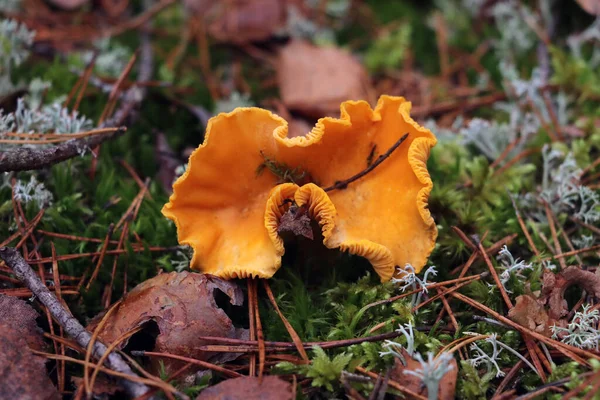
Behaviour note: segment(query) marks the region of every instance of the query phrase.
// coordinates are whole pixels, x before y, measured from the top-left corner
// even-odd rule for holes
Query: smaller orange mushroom
[[[280,266],[284,248],[278,229],[291,201],[306,209],[309,216],[318,222],[322,230],[325,246],[344,250],[368,258],[383,282],[394,276],[395,266],[410,263],[418,272],[424,265],[435,244],[437,229],[427,207],[427,201],[432,185],[426,166],[430,149],[436,142],[434,135],[409,118],[410,103],[399,97],[382,96],[374,110],[364,101],[348,101],[341,105],[341,118],[322,118],[306,136],[287,138],[287,122],[266,110],[255,108],[239,108],[228,114],[221,114],[209,121],[204,143],[191,155],[187,171],[174,185],[174,193],[163,209],[165,215],[176,222],[180,242],[194,247],[192,267],[223,278],[246,277],[270,278]],[[301,170],[312,182],[281,182],[277,175],[265,172],[257,174],[257,168],[265,164],[265,159],[273,160],[294,170]],[[340,181],[356,175],[361,176],[346,185],[338,185]],[[361,175],[374,160],[382,161],[376,167]],[[395,145],[399,147],[381,160],[379,156]],[[292,174],[284,176],[289,180],[295,180]]]

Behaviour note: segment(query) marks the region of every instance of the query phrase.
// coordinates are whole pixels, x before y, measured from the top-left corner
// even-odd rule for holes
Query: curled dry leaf
[[[257,377],[243,377],[227,380],[216,385],[203,390],[196,400],[219,400],[230,399],[259,400],[291,400],[293,396],[291,384],[275,376],[267,376],[262,379],[262,384]]]
[[[277,77],[283,102],[289,109],[300,112],[309,116],[319,117],[336,114],[340,103],[346,100],[362,100],[367,99],[370,85],[368,76],[364,68],[351,54],[338,48],[332,47],[317,47],[305,41],[293,40],[280,51],[277,64]]]
[[[205,15],[205,19],[208,24],[208,31],[217,41],[240,44],[265,40],[269,38],[284,26],[286,19],[286,8],[285,1],[277,0],[235,0],[214,2]]]
[[[24,399],[41,400],[60,399],[59,395],[48,376],[46,369],[46,360],[42,357],[34,355],[29,349],[43,350],[44,344],[42,335],[35,321],[38,315],[26,302],[9,296],[0,295],[0,386],[2,390],[0,398],[7,399]]]
[[[547,302],[549,317],[555,319],[560,319],[569,313],[567,301],[564,298],[565,291],[570,287],[575,285],[586,291],[590,295],[600,300],[600,276],[576,266],[571,266],[556,274],[548,270],[544,271],[543,280],[542,298]]]
[[[517,297],[515,306],[510,310],[509,309],[508,317],[519,324],[547,336],[551,336],[552,333],[550,328],[556,321],[549,322],[551,321],[542,303],[540,303],[533,295],[526,294]]]
[[[37,325],[36,320],[38,313],[28,304],[24,301],[14,297],[0,295],[0,324],[10,327],[17,332],[22,339],[26,342],[28,347],[39,351],[43,351],[45,347],[42,335],[42,331]]]
[[[405,366],[399,359],[395,359],[395,363],[390,375],[391,379],[401,384],[410,390],[423,396],[427,397],[427,389],[419,378],[411,374],[405,374],[405,371],[414,371],[422,368],[420,362],[411,357],[405,349],[401,347],[400,352],[406,362]],[[452,359],[450,363],[452,367],[444,376],[440,382],[437,400],[451,400],[455,398],[456,384],[458,373],[458,366],[456,360]],[[408,396],[409,399],[413,397]]]
[[[155,322],[158,329],[153,351],[171,353],[208,361],[215,361],[216,353],[198,350],[197,346],[211,344],[197,338],[207,336],[246,339],[250,336],[246,329],[236,328],[223,310],[217,306],[215,299],[215,291],[219,290],[228,296],[231,304],[238,306],[243,304],[243,293],[235,283],[222,280],[210,275],[184,272],[180,273],[173,272],[159,275],[142,283],[133,289],[120,303],[108,318],[99,336],[102,341],[108,345],[126,333],[151,321]],[[179,361],[164,359],[164,364],[169,374],[186,364]],[[102,316],[98,315],[88,328],[92,330],[97,326]],[[235,359],[238,354],[222,353],[228,356],[227,360]],[[159,359],[152,357],[153,365],[157,369]],[[150,325],[145,325],[145,332],[150,334]],[[126,346],[126,341],[120,345],[121,349]],[[221,357],[218,361],[226,361]]]
[[[576,266],[571,266],[556,274],[549,270],[545,270],[542,279],[542,289],[539,299],[528,293],[517,297],[515,307],[509,311],[509,318],[526,327],[548,336],[552,335],[551,326],[565,327],[569,322],[564,318],[569,312],[568,304],[564,297],[566,290],[570,287],[575,285],[600,300],[600,276]]]

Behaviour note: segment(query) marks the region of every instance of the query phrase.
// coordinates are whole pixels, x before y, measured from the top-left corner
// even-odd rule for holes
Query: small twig
[[[369,166],[357,174],[349,178],[342,181],[336,181],[333,185],[323,189],[326,192],[332,191],[338,189],[345,189],[351,183],[361,178],[373,170],[390,156],[408,137],[409,133],[405,133],[392,147],[389,148],[387,152],[380,156]]]
[[[5,262],[14,272],[16,277],[24,283],[32,292],[36,297],[50,312],[59,325],[63,327],[66,333],[76,341],[81,347],[86,348],[91,340],[91,334],[84,328],[49,290],[42,282],[23,258],[15,249],[4,247],[0,249],[0,256]],[[108,356],[107,361],[108,367],[115,371],[132,377],[136,380],[138,377],[118,354],[113,353]],[[126,379],[122,379],[121,384],[130,396],[135,397],[141,396],[150,389],[144,384],[134,382]],[[103,356],[107,348],[103,343],[96,341],[92,350],[95,358],[99,358]]]
[[[259,366],[258,375],[259,383],[262,383],[264,371],[266,354],[264,336],[260,315],[258,301],[258,288],[257,281],[254,279],[252,287],[253,287],[254,307],[256,334],[258,342],[259,357]]]
[[[500,292],[503,299],[508,309],[512,309],[513,305],[508,295],[504,286],[501,282],[499,277],[486,251],[483,246],[479,243],[478,249],[488,267],[497,287]]]
[[[173,354],[160,352],[142,351],[132,351],[132,356],[149,356],[179,360],[206,368],[222,374],[231,378],[243,377],[243,375],[231,370],[221,367],[217,365],[200,360],[195,359],[183,356]]]
[[[254,309],[254,302],[256,301],[253,295],[254,293],[252,288],[253,284],[253,279],[248,277],[247,282],[248,302],[249,324],[249,334],[251,342],[256,340],[255,316]],[[249,376],[255,376],[256,372],[256,354],[251,354],[249,362]]]
[[[108,245],[114,229],[114,224],[111,223],[108,228],[102,248],[101,247],[100,255],[93,272],[86,286],[86,290],[89,290],[92,284],[98,276],[100,268],[102,265],[104,259],[107,252]]]
[[[268,297],[270,301],[283,323],[291,337],[299,353],[303,359],[307,362],[310,360],[303,346],[301,338],[299,336],[287,319],[280,310],[278,306],[275,298],[269,284],[267,280],[263,279],[262,282]]]
[[[42,149],[36,149],[20,147],[12,150],[0,153],[0,172],[36,170],[47,167],[80,155],[83,149],[93,148],[110,139],[119,136],[125,132],[127,128],[121,127],[115,131],[104,134],[92,136],[91,138],[76,139],[56,146]]]
[[[557,232],[550,208],[547,202],[544,202],[545,211],[548,222],[555,248],[554,254],[559,254],[563,253],[558,237]],[[563,257],[558,260],[563,270],[567,267],[566,262]]]
[[[400,391],[410,396],[420,400],[426,400],[427,398],[392,380],[389,380],[388,385],[395,389]],[[356,370],[374,379],[378,379],[379,375],[371,371],[369,371],[361,367],[356,367]]]

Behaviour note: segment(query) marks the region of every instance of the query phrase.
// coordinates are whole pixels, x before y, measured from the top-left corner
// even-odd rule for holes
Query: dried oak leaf
[[[203,390],[196,400],[234,400],[238,399],[249,400],[291,400],[293,397],[292,388],[292,384],[281,379],[275,376],[265,376],[260,384],[258,377],[241,377],[224,381],[216,385]]]
[[[286,6],[284,1],[278,0],[234,0],[214,2],[205,15],[205,19],[208,23],[208,32],[217,40],[223,42],[241,44],[265,40],[269,38],[284,26],[286,21]]]
[[[0,294],[0,324],[9,326],[18,333],[20,337],[24,339],[28,347],[40,351],[44,351],[45,347],[41,329],[37,325],[36,320],[38,313],[28,304],[24,301],[17,298]]]
[[[178,273],[173,272],[159,275],[140,284],[124,297],[109,317],[99,335],[100,339],[108,345],[127,332],[151,321],[155,322],[159,330],[154,346],[154,351],[163,352],[186,356],[202,360],[225,361],[237,358],[238,355],[227,353],[228,358],[215,358],[219,353],[202,351],[196,347],[211,344],[198,338],[204,336],[249,339],[248,330],[235,327],[224,311],[217,306],[215,299],[215,289],[225,293],[230,299],[230,303],[238,306],[243,303],[243,293],[235,283],[226,281],[211,275],[185,272]],[[163,359],[168,374],[180,368],[186,363]],[[90,325],[89,329],[93,330],[102,318],[99,314]],[[157,368],[159,359],[152,357],[153,367]],[[119,348],[125,347],[128,342],[123,342]]]
[[[38,328],[35,321],[38,315],[26,302],[9,296],[0,295],[0,385],[2,389],[0,393],[0,399],[16,399],[49,400],[60,399],[59,395],[48,376],[46,370],[46,359],[31,353],[30,348],[41,350],[44,346],[41,332]]]
[[[509,309],[508,317],[512,320],[523,326],[547,336],[551,336],[552,332],[550,328],[556,321],[550,319],[542,303],[540,303],[534,296],[527,294],[516,297],[516,305],[510,310]]]
[[[399,359],[395,359],[395,364],[390,374],[390,378],[395,381],[400,383],[405,387],[412,391],[421,395],[427,397],[427,389],[420,379],[413,375],[404,373],[404,371],[414,371],[422,368],[421,363],[410,356],[403,347],[400,352],[406,362],[405,366]],[[440,400],[452,400],[455,398],[457,375],[458,377],[458,368],[456,360],[452,359],[450,363],[452,367],[444,376],[440,382],[437,399]],[[407,395],[408,399],[414,398]]]
[[[349,53],[336,47],[318,47],[301,40],[293,40],[279,52],[277,64],[277,78],[283,103],[290,109],[309,116],[318,117],[335,114],[339,108],[339,104],[347,99],[356,100],[367,99],[370,85],[368,75],[362,65]]]
[[[545,301],[548,307],[548,314],[551,319],[559,320],[569,313],[567,301],[564,298],[565,291],[570,287],[576,285],[600,301],[600,276],[576,266],[569,266],[557,274],[547,270],[544,273],[542,278],[543,284],[542,294],[541,298]]]

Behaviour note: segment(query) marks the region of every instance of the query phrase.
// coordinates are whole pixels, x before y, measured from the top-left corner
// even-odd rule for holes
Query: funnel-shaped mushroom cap
[[[393,276],[396,265],[412,264],[417,271],[423,267],[433,248],[437,234],[436,227],[427,207],[427,201],[432,185],[426,166],[430,148],[437,143],[434,134],[414,122],[409,116],[410,104],[402,98],[383,96],[374,111],[366,102],[344,102],[341,107],[341,119],[322,118],[307,136],[287,138],[287,122],[265,110],[254,108],[240,108],[228,114],[220,114],[209,122],[204,143],[191,155],[186,173],[174,183],[174,193],[162,212],[177,223],[179,242],[193,246],[192,267],[222,277],[271,277],[280,266],[284,248],[276,229],[288,206],[286,199],[293,199],[300,205],[306,205],[309,213],[322,227],[325,245],[330,248],[338,248],[368,258],[384,282]],[[264,163],[264,157],[307,172],[314,182],[300,187],[292,183],[278,184],[278,177],[268,171],[257,174],[257,167]],[[409,138],[377,167],[345,188],[327,191],[323,189],[363,171],[376,158],[387,151],[406,132]]]

